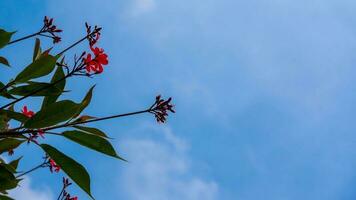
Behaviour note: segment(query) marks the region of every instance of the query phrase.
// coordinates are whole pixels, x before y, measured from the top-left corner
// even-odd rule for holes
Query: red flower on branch
[[[76,197],[73,197],[67,196],[66,200],[78,200],[78,197],[74,196]]]
[[[44,136],[45,132],[41,129],[38,129],[38,133],[42,138],[46,138]]]
[[[61,38],[57,36],[54,36],[53,39],[53,43],[59,43],[61,40]]]
[[[175,113],[175,112],[173,109],[173,105],[170,103],[172,99],[171,97],[166,100],[162,99],[161,100],[161,95],[157,95],[159,96],[156,96],[156,100],[154,104],[151,107],[149,112],[155,115],[157,122],[161,123],[165,123],[167,119],[166,118],[168,115],[168,111]]]
[[[90,48],[94,55],[94,57],[92,60],[92,56],[89,52],[84,60],[85,66],[87,73],[89,73],[92,71],[96,73],[102,73],[103,71],[103,65],[107,65],[108,63],[108,58],[107,54],[105,54],[103,49],[101,48],[95,47],[90,47]]]
[[[28,110],[27,106],[24,106],[22,110],[22,115],[23,113],[26,117],[31,118],[33,116],[34,116],[35,113],[32,111]]]
[[[53,172],[54,171],[58,173],[60,170],[61,169],[59,165],[57,165],[53,159],[49,159],[49,162],[50,166],[49,167],[52,174]]]
[[[49,37],[53,39],[53,43],[58,43],[62,40],[61,39],[56,33],[58,33],[62,32],[62,30],[57,28],[54,24],[53,26],[53,18],[48,18],[46,15],[44,19],[44,24],[42,29],[41,29],[40,33],[48,33],[51,35],[45,35],[43,36]]]
[[[100,37],[100,32],[101,28],[96,26],[94,26],[94,30],[92,32],[92,27],[87,23],[85,23],[87,34],[88,35],[87,38],[89,42],[89,46],[91,46],[91,47],[95,45],[99,39]]]
[[[41,129],[36,130],[39,132],[35,133],[37,132],[30,133],[30,135],[27,140],[27,143],[30,143],[31,141],[38,144],[37,139],[39,134],[43,139],[45,132]],[[22,115],[23,113],[26,117],[30,118],[34,116],[36,114],[33,111],[29,110],[28,110],[27,106],[24,106],[22,110]]]

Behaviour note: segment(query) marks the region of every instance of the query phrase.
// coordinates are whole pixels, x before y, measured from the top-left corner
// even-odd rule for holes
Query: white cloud
[[[156,4],[155,0],[134,0],[130,10],[130,13],[132,17],[136,17],[141,15],[152,11],[156,8]]]
[[[218,185],[213,181],[208,181],[192,173],[191,168],[192,163],[187,154],[187,144],[181,139],[175,136],[169,128],[152,128],[144,127],[146,133],[152,132],[163,134],[163,136],[155,139],[129,139],[120,143],[121,146],[128,155],[130,162],[128,167],[123,171],[120,185],[120,192],[125,192],[126,199],[145,200],[164,200],[168,199],[173,200],[196,200],[200,199],[211,200],[217,199],[218,191]]]
[[[23,181],[20,182],[20,186],[15,189],[16,190],[11,190],[9,194],[11,197],[17,200],[50,200],[54,199],[52,194],[49,188],[42,188],[41,190],[37,189],[34,189],[31,185],[31,181],[29,177],[25,177]]]

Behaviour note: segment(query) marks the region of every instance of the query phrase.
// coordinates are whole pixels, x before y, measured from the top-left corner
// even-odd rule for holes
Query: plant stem
[[[94,31],[89,34],[88,34],[84,37],[79,40],[71,45],[65,49],[63,50],[59,53],[56,55],[60,55],[64,53],[70,49],[77,45],[92,35],[97,33],[100,31],[96,29]]]
[[[11,86],[14,82],[15,81],[10,81],[12,82],[7,83],[5,86],[0,89],[0,94],[2,92]]]
[[[8,43],[8,45],[11,44],[15,44],[13,43],[19,42],[26,39],[33,37],[40,34],[41,32],[42,31],[35,33],[21,38],[14,40]]]
[[[65,186],[63,186],[61,191],[57,199],[58,200],[60,200],[60,198],[62,195],[65,189]]]
[[[49,130],[57,129],[60,128],[69,127],[81,124],[90,123],[105,120],[116,118],[124,117],[134,115],[150,112],[152,110],[150,109],[146,109],[144,110],[121,114],[109,116],[107,117],[98,118],[90,120],[84,121],[74,122],[66,124],[63,124],[41,129],[45,132]],[[38,130],[26,130],[15,132],[12,130],[18,130],[16,129],[11,130],[13,131],[4,132],[0,132],[0,136],[4,137],[13,136],[18,136],[27,133],[31,133],[38,132]]]
[[[42,130],[45,131],[61,128],[73,126],[81,124],[90,123],[105,120],[116,118],[124,117],[134,115],[145,113],[151,111],[149,110],[143,110],[141,111],[132,112],[128,113],[115,115],[106,117],[98,118],[90,120],[84,121],[74,122],[66,124],[59,125],[51,127],[45,128]]]
[[[5,108],[31,96],[43,90],[53,86],[54,85],[60,82],[73,75],[74,72],[75,74],[75,71],[72,71],[72,72],[68,74],[64,77],[61,79],[57,80],[57,81],[46,86],[42,88],[39,88],[39,89],[32,92],[27,95],[24,96],[9,103],[1,107],[0,106],[0,110],[5,109]],[[60,55],[64,53],[70,49],[77,45],[89,37],[93,34],[97,33],[100,30],[94,30],[92,33],[88,34],[84,37],[68,47],[59,53],[58,55]],[[1,91],[8,88],[8,87],[13,84],[9,84],[11,85],[7,84],[9,85],[1,89]],[[37,33],[36,34],[36,35],[40,33],[41,32]],[[27,38],[29,37],[28,35]]]
[[[53,83],[47,85],[32,92],[24,96],[9,103],[1,107],[0,106],[0,110],[7,108],[7,107],[12,105],[16,103],[33,95],[43,90],[53,86],[62,81],[71,76],[73,74],[67,74],[66,76],[58,80]]]
[[[23,176],[36,170],[40,168],[44,167],[44,166],[46,163],[46,161],[37,166],[23,173],[16,176],[16,178],[22,177]]]

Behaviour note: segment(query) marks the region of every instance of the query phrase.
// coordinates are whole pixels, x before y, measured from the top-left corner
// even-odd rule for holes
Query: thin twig
[[[56,84],[62,81],[71,76],[76,72],[74,68],[71,72],[64,77],[60,79],[53,83],[47,85],[24,96],[9,103],[1,107],[0,106],[0,110],[7,108],[7,107],[12,105],[35,94],[36,94],[41,91],[50,87],[51,87]],[[95,29],[92,33],[88,34],[84,37],[68,47],[58,54],[59,55],[60,55],[77,45],[92,35],[95,34],[101,30],[99,29]]]
[[[24,96],[9,103],[1,107],[0,106],[0,110],[7,108],[7,107],[12,105],[16,103],[33,95],[36,94],[41,91],[51,87],[64,80],[72,75],[73,74],[67,74],[66,76],[58,80],[53,83],[47,85],[32,92]]]
[[[94,31],[89,34],[88,34],[84,37],[79,40],[65,49],[56,55],[61,55],[67,51],[80,43],[86,39],[94,34],[98,33],[100,30],[101,29],[95,29]]]
[[[47,163],[46,159],[44,162],[37,166],[23,173],[16,176],[16,178],[18,178],[23,176],[36,170],[40,168],[45,167],[45,166]]]
[[[8,43],[7,45],[13,44],[20,41],[33,37],[40,34],[41,32],[42,31],[35,33],[21,38],[14,40]]]
[[[105,120],[110,119],[123,117],[140,114],[145,113],[147,113],[151,111],[150,109],[145,109],[147,110],[144,110],[133,112],[115,115],[110,116],[106,117],[98,118],[90,120],[84,121],[79,121],[66,124],[63,124],[46,128],[44,128],[41,130],[45,132],[47,131],[60,128],[69,127],[81,124],[90,123]],[[0,132],[0,136],[6,137],[11,136],[15,136],[22,135],[27,133],[31,133],[38,132],[38,130],[29,129],[16,132],[12,131],[20,129],[20,127],[14,129],[10,131]]]

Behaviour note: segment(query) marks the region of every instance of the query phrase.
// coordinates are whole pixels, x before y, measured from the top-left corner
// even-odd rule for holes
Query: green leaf
[[[19,158],[14,160],[9,163],[9,165],[10,165],[16,170],[20,161],[22,158],[22,156],[20,157]]]
[[[2,29],[0,29],[0,49],[7,45],[10,42],[11,38],[11,36],[16,32],[8,32]]]
[[[66,82],[65,78],[64,80],[65,75],[62,67],[58,66],[55,73],[54,74],[51,80],[51,83],[54,83],[59,80],[64,79],[61,81],[54,85],[56,86],[54,87],[58,88],[61,92],[64,90]],[[59,95],[46,96],[43,100],[42,106],[41,110],[42,109],[47,106],[53,103],[57,100],[61,93],[57,94]],[[64,59],[63,58],[61,62],[63,62]]]
[[[2,64],[6,66],[10,67],[9,63],[5,57],[1,57],[0,55],[0,64]]]
[[[40,39],[38,38],[36,38],[35,43],[33,55],[33,61],[37,60],[41,55]]]
[[[75,128],[81,130],[85,132],[99,136],[107,138],[109,138],[105,133],[100,130],[96,128],[89,127],[79,126],[72,126]]]
[[[15,97],[11,96],[13,95],[8,94],[7,90],[5,90],[1,92],[0,95],[1,96],[2,96],[9,99],[15,99]],[[4,88],[5,86],[1,81],[0,84],[0,89]]]
[[[3,194],[7,195],[8,194],[7,191],[0,191],[1,194]]]
[[[8,91],[8,93],[13,95],[24,96],[28,95],[33,92],[40,90],[42,90],[30,96],[52,96],[61,94],[62,92],[61,90],[54,86],[49,83],[35,82],[29,82],[29,84],[16,87]]]
[[[59,123],[70,119],[77,113],[79,108],[80,108],[80,104],[77,104],[72,101],[68,100],[64,100],[62,101],[56,102],[43,109],[36,113],[33,117],[26,121],[24,125],[25,128],[42,128],[58,124]]]
[[[77,116],[90,104],[92,96],[93,88],[94,90],[95,85],[91,87],[84,98],[80,104],[81,105],[79,110],[76,116]]]
[[[86,121],[97,118],[92,116],[87,115],[83,115],[79,117],[74,120],[73,123],[85,122]]]
[[[65,137],[79,144],[94,150],[113,157],[124,160],[124,159],[117,155],[117,154],[115,150],[111,144],[105,138],[95,135],[86,133],[86,132],[79,131],[73,130],[75,131],[66,131],[62,133],[64,137]]]
[[[0,116],[0,130],[2,131],[7,129],[8,123],[7,125],[7,120],[6,116]]]
[[[14,167],[10,165],[5,163],[4,163],[0,164],[0,165],[5,167],[6,169],[12,173],[16,173],[16,169],[14,168],[12,168]]]
[[[19,140],[11,138],[6,138],[1,140],[0,141],[0,154],[2,153],[16,148],[26,140]]]
[[[11,189],[16,187],[18,183],[18,179],[17,181],[15,177],[5,166],[0,165],[0,191],[3,191]]]
[[[11,110],[0,110],[0,115],[4,116],[10,119],[14,119],[15,120],[23,123],[24,122],[28,120],[28,119],[30,119],[21,113],[16,112]]]
[[[55,57],[51,55],[43,55],[45,56],[41,56],[38,60],[36,60],[25,68],[22,72],[19,73],[15,79],[15,82],[20,83],[25,82],[32,79],[44,76],[52,72],[56,64],[56,61],[58,57]]]
[[[42,149],[53,159],[70,178],[81,188],[92,198],[93,198],[91,194],[90,187],[90,179],[89,175],[84,167],[71,158],[67,156],[53,147],[49,145],[45,144],[41,144]]]
[[[9,197],[4,195],[0,195],[0,200],[15,200]]]

